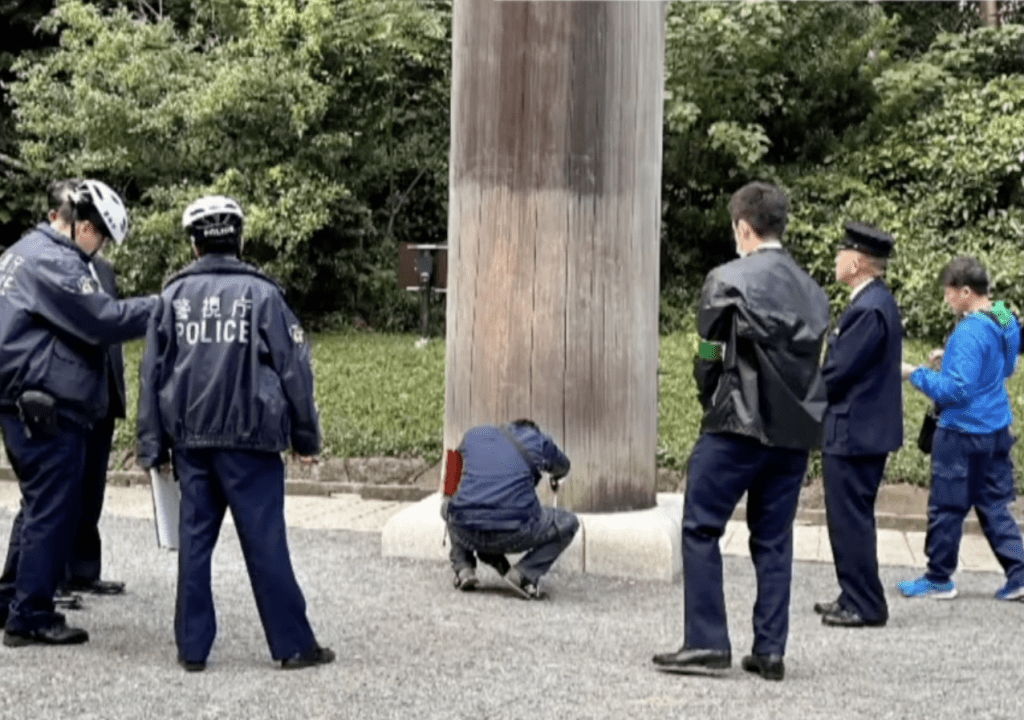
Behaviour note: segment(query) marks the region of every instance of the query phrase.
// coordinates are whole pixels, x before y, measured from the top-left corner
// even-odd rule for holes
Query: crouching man
[[[466,592],[477,587],[476,558],[494,567],[504,580],[526,599],[539,599],[538,582],[571,542],[580,525],[577,517],[569,511],[541,506],[535,489],[544,471],[550,473],[553,487],[568,473],[571,463],[550,437],[540,431],[533,421],[521,419],[504,426],[477,426],[465,433],[458,451],[462,459],[461,481],[441,515],[446,517],[451,546],[450,557],[455,576],[455,587]],[[515,566],[510,565],[504,554],[526,552]]]

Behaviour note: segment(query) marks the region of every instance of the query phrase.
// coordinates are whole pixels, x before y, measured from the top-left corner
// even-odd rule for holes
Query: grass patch
[[[444,415],[445,348],[442,340],[431,341],[425,348],[415,348],[416,334],[316,333],[312,338],[317,399],[323,425],[325,457],[391,456],[421,457],[432,463],[441,457]],[[658,466],[683,470],[698,435],[702,414],[692,376],[692,359],[697,340],[693,328],[661,337],[659,380],[659,421]],[[930,460],[916,448],[916,438],[929,401],[924,395],[904,383],[904,447],[890,457],[886,473],[887,481],[926,485],[930,482]],[[114,463],[123,467],[132,465],[139,366],[143,341],[126,344],[129,420],[118,424]],[[1024,415],[1024,373],[1018,373],[1008,382],[1012,407],[1016,418]],[[904,354],[910,362],[923,361],[932,346],[922,341],[907,341]],[[814,452],[811,461],[811,475],[820,475],[820,453]],[[1024,446],[1014,447],[1014,461],[1018,468],[1024,460]],[[1018,488],[1024,488],[1018,477]]]

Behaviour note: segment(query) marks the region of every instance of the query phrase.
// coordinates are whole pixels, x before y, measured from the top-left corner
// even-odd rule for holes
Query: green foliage
[[[247,255],[290,288],[292,302],[307,314],[361,313],[383,324],[404,324],[408,317],[376,318],[383,290],[374,273],[396,266],[398,241],[424,240],[423,220],[433,235],[443,233],[446,168],[450,3],[412,0],[193,0],[191,22],[184,24],[181,4],[168,16],[136,15],[123,6],[109,13],[80,0],[65,0],[44,20],[43,29],[60,37],[59,48],[39,58],[19,58],[11,95],[18,108],[21,156],[42,186],[43,178],[72,174],[98,176],[126,194],[132,212],[133,234],[116,256],[128,293],[156,290],[164,276],[188,258],[178,219],[186,203],[205,192],[236,196],[246,212]],[[413,302],[390,304],[409,316]]]
[[[847,131],[867,119],[878,95],[873,82],[900,41],[896,23],[875,5],[856,3],[673,3],[668,6],[666,33],[666,83],[661,288],[673,295],[666,307],[673,308],[679,295],[694,296],[704,272],[734,255],[726,203],[731,193],[753,178],[783,181],[786,167],[804,169],[824,163],[839,147]]]
[[[341,332],[311,334],[316,395],[324,437],[323,457],[415,456],[434,461],[441,458],[444,415],[445,344],[441,341],[432,341],[422,348],[415,347],[418,335]],[[138,383],[138,373],[144,342],[136,341],[125,346],[129,418],[118,424],[115,458],[131,456],[135,444]]]
[[[416,348],[414,335],[344,332],[311,334],[317,397],[324,434],[324,457],[417,456],[432,462],[441,457],[444,415],[445,342],[432,340],[425,348]],[[689,329],[663,336],[660,341],[658,466],[685,471],[692,448],[699,434],[702,413],[692,375],[692,362],[698,339],[691,320]],[[916,448],[916,438],[929,403],[924,395],[904,383],[904,447],[890,456],[886,474],[887,481],[927,486],[930,482],[930,460]],[[138,341],[125,345],[128,393],[128,419],[117,424],[115,461],[131,457],[135,442],[138,375],[143,343]],[[1024,418],[1024,373],[1017,373],[1007,382],[1015,418]],[[907,341],[904,356],[911,362],[923,364],[932,345],[923,341]],[[1016,467],[1024,467],[1024,444],[1018,443],[1012,451]],[[814,476],[820,475],[820,453],[814,452],[809,471]],[[1024,476],[1018,476],[1017,487],[1024,491]]]
[[[1024,26],[1007,25],[998,30],[980,29],[967,35],[941,35],[926,54],[885,70],[876,81],[880,99],[874,113],[825,167],[793,177],[791,187],[794,212],[788,240],[800,258],[818,279],[831,278],[835,243],[842,234],[842,221],[854,219],[873,223],[897,237],[897,252],[887,277],[899,301],[910,336],[941,340],[949,325],[938,282],[943,267],[956,255],[975,255],[991,270],[993,296],[1024,309],[1024,288],[1019,281],[1023,269],[1020,246],[1024,215],[1021,205],[1021,181],[1024,158],[1024,58],[1019,53],[1024,40]],[[993,74],[996,68],[1013,74]]]

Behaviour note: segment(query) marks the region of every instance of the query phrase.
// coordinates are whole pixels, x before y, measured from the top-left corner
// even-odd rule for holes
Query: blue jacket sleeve
[[[832,339],[826,361],[822,369],[822,376],[827,388],[827,396],[830,403],[837,402],[847,395],[852,385],[862,378],[865,372],[874,372],[885,349],[886,337],[885,324],[880,311],[874,308],[850,307],[841,319],[838,336]]]
[[[570,462],[568,458],[548,435],[542,434],[543,443],[542,446],[542,462],[541,469],[549,473],[558,480],[567,475],[570,469]]]
[[[910,383],[942,407],[956,407],[966,405],[973,390],[979,381],[984,347],[978,338],[968,330],[964,320],[950,338],[943,356],[941,372],[922,367],[915,370],[910,377]]]
[[[73,267],[68,263],[55,260],[40,260],[36,273],[22,273],[18,275],[20,281],[26,283],[25,295],[33,300],[32,311],[61,331],[89,345],[106,346],[121,343],[145,335],[150,315],[159,302],[157,296],[119,300],[96,287],[97,283],[83,262]]]
[[[166,313],[162,310],[154,314],[149,322],[140,374],[139,400],[137,418],[137,464],[147,469],[159,466],[169,461],[170,441],[162,422],[159,405],[159,393],[166,379],[166,357],[169,338],[173,337],[174,327],[171,313]]]
[[[319,415],[315,400],[310,344],[306,341],[301,325],[278,292],[274,291],[267,305],[267,315],[260,324],[262,339],[269,351],[272,367],[278,375],[291,412],[291,448],[300,455],[311,456],[319,453],[321,444],[321,433]]]

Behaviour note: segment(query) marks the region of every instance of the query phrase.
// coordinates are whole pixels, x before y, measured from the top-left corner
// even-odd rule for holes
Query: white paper
[[[160,473],[157,468],[152,468],[150,472],[157,542],[159,547],[171,550],[177,550],[179,546],[179,532],[180,486],[174,479],[171,473]]]

